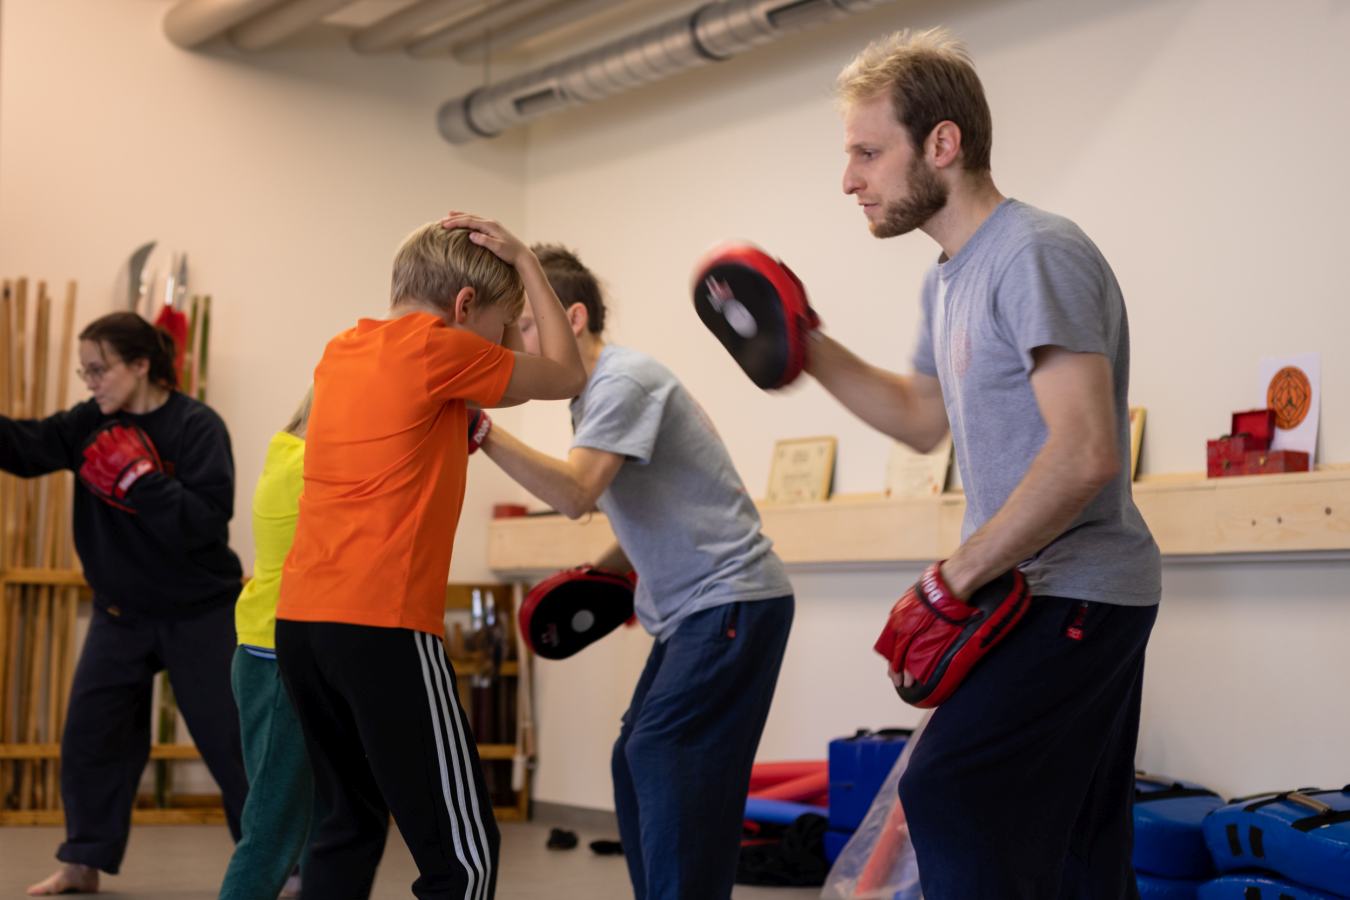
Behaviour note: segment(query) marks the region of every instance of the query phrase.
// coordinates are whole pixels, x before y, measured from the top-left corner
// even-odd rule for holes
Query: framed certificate
[[[941,495],[945,490],[952,461],[952,440],[949,434],[929,453],[920,453],[899,442],[893,445],[887,469],[886,496],[898,499],[911,499],[920,497]]]
[[[786,504],[823,501],[830,497],[837,442],[835,437],[811,437],[779,440],[775,445],[766,500],[770,504]]]

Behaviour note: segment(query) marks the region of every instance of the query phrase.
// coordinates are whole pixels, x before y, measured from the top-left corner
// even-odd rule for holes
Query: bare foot
[[[31,896],[44,896],[81,893],[97,893],[99,889],[99,871],[92,867],[79,864],[63,863],[60,869],[44,880],[27,888],[27,894]]]

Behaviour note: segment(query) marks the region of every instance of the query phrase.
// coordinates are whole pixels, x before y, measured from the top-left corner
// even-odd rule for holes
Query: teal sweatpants
[[[255,900],[276,898],[304,849],[312,817],[314,786],[300,723],[283,684],[276,661],[253,656],[241,647],[236,650],[232,666],[232,687],[240,714],[244,761],[249,787],[241,822],[242,836],[228,865],[219,900]]]

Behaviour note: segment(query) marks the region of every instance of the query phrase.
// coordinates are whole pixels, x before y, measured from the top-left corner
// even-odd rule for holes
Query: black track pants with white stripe
[[[316,782],[316,808],[329,812],[314,824],[309,860],[302,879],[304,900],[355,900],[368,897],[384,845],[390,812],[421,873],[411,889],[420,900],[491,900],[495,893],[500,837],[480,769],[474,737],[458,699],[452,670],[439,637],[404,629],[281,620],[277,622],[276,643],[281,674],[301,722]]]

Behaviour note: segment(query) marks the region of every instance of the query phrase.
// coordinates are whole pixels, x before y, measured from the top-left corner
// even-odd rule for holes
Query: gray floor
[[[223,826],[143,826],[134,828],[122,874],[103,878],[103,893],[126,900],[145,898],[172,898],[176,900],[210,900],[215,897],[232,845]],[[544,847],[550,827],[537,823],[503,823],[502,866],[497,895],[498,900],[545,898],[552,900],[603,900],[632,897],[622,857],[598,857],[585,846],[590,840],[615,836],[577,828],[582,843],[573,851],[551,851]],[[64,835],[59,828],[0,827],[0,900],[25,897],[24,887],[48,874],[54,867],[53,852]],[[375,900],[412,897],[409,887],[417,872],[396,831],[392,835],[371,897]],[[816,889],[736,888],[734,900],[798,900],[819,895]]]

